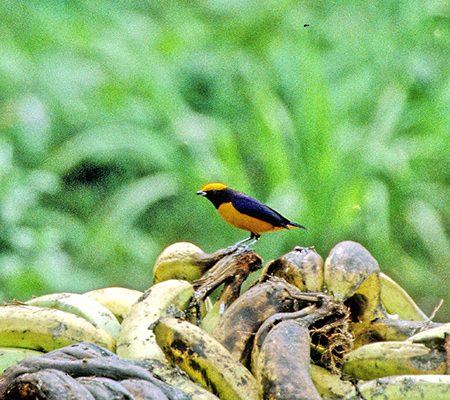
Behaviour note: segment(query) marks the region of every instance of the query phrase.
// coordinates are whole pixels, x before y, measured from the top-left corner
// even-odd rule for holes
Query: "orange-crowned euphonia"
[[[305,227],[290,221],[271,208],[250,196],[246,194],[232,189],[221,183],[210,183],[205,186],[195,194],[204,196],[213,203],[221,217],[230,224],[236,227],[250,232],[252,236],[235,244],[236,249],[240,245],[250,240],[255,239],[245,247],[248,248],[260,238],[261,233],[296,227],[306,229]]]

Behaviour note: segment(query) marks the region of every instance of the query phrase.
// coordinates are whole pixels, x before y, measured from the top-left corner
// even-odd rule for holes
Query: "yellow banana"
[[[352,351],[345,356],[345,363],[343,369],[344,373],[363,380],[369,380],[392,375],[434,374],[443,374],[445,371],[445,354],[434,349],[429,349],[423,344],[403,342],[378,342],[362,346]]]
[[[53,350],[75,343],[84,341],[94,343],[111,351],[115,351],[115,341],[114,337],[103,329],[95,327],[94,325],[83,318],[67,312],[51,308],[23,305],[5,305],[0,308],[0,346],[27,348],[47,352]]]
[[[0,374],[2,374],[4,370],[13,365],[18,363],[25,358],[29,357],[42,355],[44,353],[34,350],[21,348],[9,347],[0,347]]]
[[[387,312],[392,315],[398,315],[399,318],[404,320],[423,321],[427,321],[428,319],[426,315],[421,310],[404,289],[397,283],[388,276],[380,272],[381,292],[381,300]]]
[[[108,287],[94,290],[84,293],[83,295],[95,300],[104,306],[112,312],[120,323],[121,323],[131,307],[143,293],[141,291],[120,287]]]
[[[51,294],[40,296],[27,301],[25,304],[42,307],[52,308],[71,313],[84,318],[98,328],[102,328],[109,333],[117,340],[120,325],[117,319],[111,311],[96,301],[80,294],[70,293],[54,293]]]
[[[352,389],[342,400],[360,400],[362,395],[366,399],[396,399],[419,400],[450,400],[450,376],[446,375],[402,375],[398,376],[389,376],[361,383],[358,386],[360,394],[356,393],[356,389]]]
[[[164,354],[157,344],[151,326],[161,317],[166,315],[170,307],[177,307],[184,310],[189,304],[194,292],[192,285],[188,282],[183,280],[167,280],[154,285],[147,290],[131,307],[128,313],[121,324],[119,335],[117,341],[117,353],[120,357],[133,360],[154,359],[167,364]]]
[[[200,328],[190,322],[168,317],[160,319],[155,325],[154,330],[157,342],[163,350],[167,357],[172,363],[177,365],[191,377],[194,381],[199,383],[223,400],[261,400],[261,389],[258,383],[248,370],[237,361],[233,357],[224,347],[211,336]]]

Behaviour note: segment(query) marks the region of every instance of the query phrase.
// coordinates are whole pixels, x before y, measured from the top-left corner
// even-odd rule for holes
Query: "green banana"
[[[403,320],[424,321],[428,321],[427,317],[402,287],[388,276],[383,273],[380,273],[381,291],[381,300],[387,312],[392,315],[398,315],[398,318]]]
[[[154,359],[167,364],[164,354],[157,344],[151,327],[158,319],[167,314],[171,307],[177,307],[184,310],[189,304],[194,293],[193,287],[189,282],[182,280],[167,280],[154,285],[147,290],[131,307],[128,313],[121,324],[119,334],[117,341],[117,354],[121,357],[132,360]]]
[[[75,343],[84,341],[94,343],[111,351],[114,351],[116,342],[113,336],[103,329],[95,327],[94,325],[83,318],[67,312],[51,308],[26,305],[5,305],[0,308],[0,346],[27,348],[47,352],[53,350]]]
[[[11,347],[0,347],[0,375],[9,367],[18,363],[25,358],[34,356],[38,356],[44,354],[44,353],[34,350],[21,348]]]
[[[71,313],[80,316],[88,321],[98,328],[102,328],[109,333],[117,340],[120,325],[117,319],[111,311],[98,302],[90,298],[80,294],[70,293],[55,293],[37,297],[27,301],[25,304],[34,306],[52,308]]]
[[[443,351],[445,350],[445,342],[446,338],[450,335],[450,323],[448,323],[440,326],[434,327],[420,332],[408,338],[406,342],[423,344],[431,348],[437,348]]]
[[[222,316],[221,312],[224,307],[222,302],[218,300],[206,314],[202,319],[201,324],[200,323],[201,328],[207,332],[207,333],[212,334],[212,333],[219,322]]]
[[[236,299],[237,301],[236,289],[235,284],[231,285],[225,284],[220,295],[214,304],[212,305],[210,297],[207,297],[204,302],[205,307],[204,307],[207,311],[203,317],[200,325],[202,329],[211,334],[214,330],[217,325],[220,321],[223,314]]]
[[[360,400],[362,395],[366,399],[396,399],[419,400],[450,400],[450,376],[446,375],[402,375],[398,376],[389,376],[361,383],[358,386],[359,394],[354,388],[344,396],[343,400]]]
[[[434,349],[429,349],[423,344],[403,342],[378,342],[362,346],[352,351],[345,356],[345,363],[343,369],[344,373],[355,377],[362,380],[369,380],[392,375],[436,374],[444,374],[445,370],[445,354]]]
[[[189,242],[179,242],[171,245],[164,249],[155,262],[153,273],[153,282],[154,284],[171,279],[177,279],[186,280],[190,282],[199,278],[214,264],[200,248]]]
[[[163,317],[154,325],[155,339],[173,365],[177,365],[190,376],[192,380],[201,384],[222,400],[261,400],[261,389],[258,383],[248,370],[237,361],[233,357],[223,346],[207,333],[192,323],[174,318]]]
[[[141,291],[120,287],[108,287],[104,288],[98,289],[84,293],[83,295],[97,301],[112,312],[120,323],[121,323],[131,307],[143,293]]]
[[[426,322],[428,321],[416,321],[387,318],[385,319],[377,319],[372,321],[349,323],[350,330],[354,338],[353,349],[369,343],[384,341],[403,341],[409,338],[417,332],[419,332],[427,328],[434,328],[444,324]]]
[[[337,375],[322,367],[312,364],[310,366],[310,371],[312,380],[317,390],[321,396],[325,399],[340,399],[346,394],[352,390],[353,386],[350,382],[342,380],[340,376]]]

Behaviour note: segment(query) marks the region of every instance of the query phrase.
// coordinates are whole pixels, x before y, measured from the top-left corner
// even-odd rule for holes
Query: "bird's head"
[[[197,195],[200,195],[205,197],[213,203],[217,207],[224,201],[227,196],[226,192],[227,192],[228,187],[221,183],[209,183],[203,187],[200,191],[196,192]]]
[[[195,194],[200,195],[207,197],[207,198],[227,188],[227,186],[221,183],[210,183],[206,185],[199,191]]]

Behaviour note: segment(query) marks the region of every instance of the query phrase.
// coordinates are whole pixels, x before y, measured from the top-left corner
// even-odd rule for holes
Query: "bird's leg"
[[[252,241],[246,245],[244,247],[242,251],[243,252],[247,250],[255,243],[259,240],[260,236],[261,235],[258,235],[254,237],[253,241]]]
[[[236,244],[230,247],[230,251],[234,251],[243,244],[254,238],[253,233],[252,236],[249,237],[236,243]]]
[[[240,241],[230,248],[230,251],[233,252],[244,243],[249,241],[252,240],[251,242],[246,245],[241,249],[237,255],[242,253],[250,248],[253,244],[259,240],[260,236],[259,234],[255,234],[252,232],[250,237],[247,238],[241,241]]]

